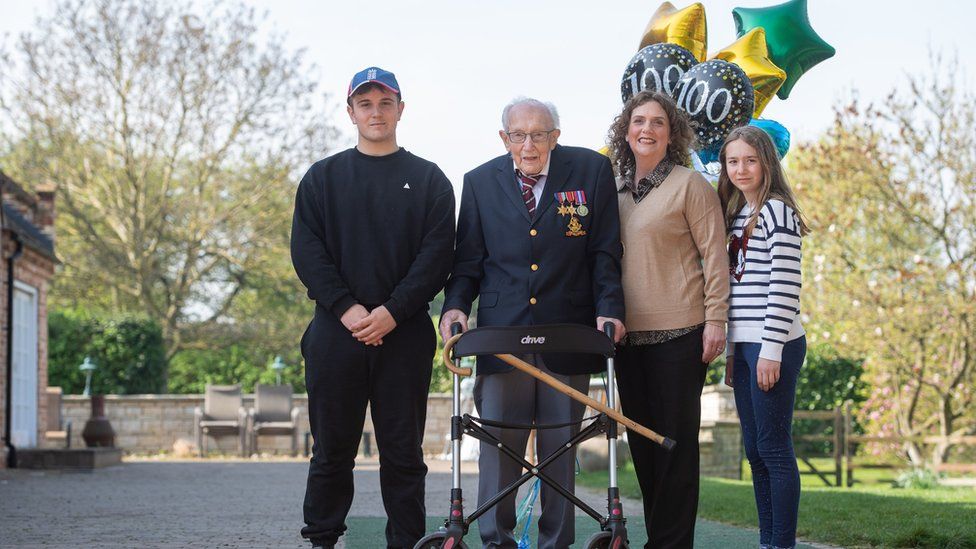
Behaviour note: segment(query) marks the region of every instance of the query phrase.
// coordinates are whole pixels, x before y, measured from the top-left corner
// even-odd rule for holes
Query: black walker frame
[[[627,531],[617,484],[617,453],[618,421],[610,416],[616,405],[616,390],[614,364],[613,324],[607,323],[604,334],[588,326],[570,324],[514,327],[484,327],[461,333],[461,324],[452,325],[452,337],[445,346],[444,363],[453,372],[453,411],[451,425],[452,459],[452,482],[450,512],[442,529],[423,538],[415,545],[415,549],[457,549],[466,547],[463,540],[473,522],[506,497],[514,493],[534,476],[541,480],[584,512],[599,522],[601,529],[586,541],[586,549],[620,549],[628,547]],[[608,406],[597,415],[575,422],[547,425],[505,423],[460,414],[460,376],[470,374],[470,369],[460,367],[460,357],[494,355],[524,370],[532,367],[510,355],[544,353],[580,353],[600,355],[606,359],[607,390]],[[545,474],[544,469],[554,461],[584,441],[602,434],[607,437],[609,460],[609,483],[607,495],[607,514],[603,515]],[[462,489],[460,485],[460,444],[464,434],[491,445],[523,467],[525,471],[521,476],[466,517],[464,513]],[[485,427],[508,429],[548,429],[580,424],[591,421],[558,449],[535,464],[526,460],[523,455],[506,446]],[[583,400],[574,390],[547,375],[528,372],[574,399]],[[654,440],[669,450],[674,447],[674,442],[619,416],[633,429],[641,429],[654,436]],[[595,401],[584,401],[592,407]],[[522,367],[511,361],[521,362]]]

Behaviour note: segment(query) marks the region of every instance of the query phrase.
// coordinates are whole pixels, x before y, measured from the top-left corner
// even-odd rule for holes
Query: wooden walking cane
[[[629,430],[637,433],[669,450],[673,449],[676,443],[673,439],[661,435],[641,425],[602,403],[576,390],[532,365],[510,354],[493,355],[512,366],[545,383],[560,392],[608,416],[624,426]],[[471,368],[463,368],[455,366],[452,359],[452,350],[456,342],[463,334],[457,334],[449,339],[445,344],[443,355],[443,362],[450,371],[460,376],[471,376]]]

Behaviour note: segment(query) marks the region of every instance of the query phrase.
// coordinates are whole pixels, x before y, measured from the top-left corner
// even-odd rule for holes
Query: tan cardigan
[[[622,275],[626,314],[625,325],[628,331],[668,330],[697,325],[706,322],[724,328],[728,317],[729,271],[725,231],[719,198],[710,184],[697,172],[681,166],[675,166],[664,182],[636,205],[629,189],[618,193],[623,248]],[[626,187],[625,182],[618,180],[618,192]]]

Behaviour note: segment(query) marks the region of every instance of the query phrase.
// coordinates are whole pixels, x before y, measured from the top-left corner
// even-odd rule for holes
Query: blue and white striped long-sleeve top
[[[800,320],[801,258],[801,241],[799,220],[794,210],[779,200],[771,199],[763,206],[754,228],[747,240],[744,253],[740,252],[744,227],[752,211],[748,204],[739,212],[733,224],[730,242],[731,287],[728,332],[728,342],[755,342],[762,343],[759,357],[781,362],[783,344],[805,334]]]

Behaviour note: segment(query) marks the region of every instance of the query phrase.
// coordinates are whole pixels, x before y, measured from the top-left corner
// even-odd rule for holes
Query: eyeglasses
[[[546,142],[552,132],[556,131],[554,128],[553,130],[532,132],[528,133],[524,132],[505,132],[509,139],[513,143],[524,143],[527,137],[529,137],[533,143],[537,144]]]

